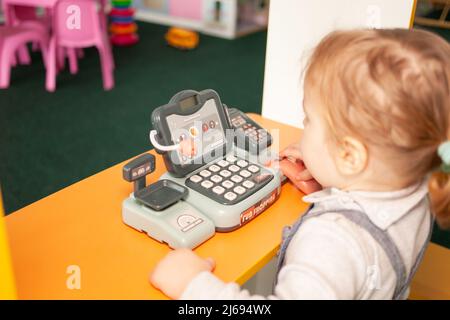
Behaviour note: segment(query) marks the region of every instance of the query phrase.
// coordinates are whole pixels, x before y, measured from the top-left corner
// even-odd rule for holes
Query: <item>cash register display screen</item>
[[[187,110],[192,107],[198,104],[197,100],[195,96],[191,96],[193,97],[190,97],[180,101],[179,104],[181,108],[183,111]]]
[[[197,159],[226,143],[225,133],[218,113],[216,104],[214,99],[208,99],[200,110],[190,115],[178,115],[174,114],[167,116],[166,120],[171,134],[172,140],[176,143],[186,139],[194,139],[196,145],[198,150],[197,154],[193,156],[187,156],[183,155],[178,150],[177,154],[181,165],[187,165],[193,163]],[[184,105],[185,109],[188,105]],[[202,145],[198,145],[200,141]]]

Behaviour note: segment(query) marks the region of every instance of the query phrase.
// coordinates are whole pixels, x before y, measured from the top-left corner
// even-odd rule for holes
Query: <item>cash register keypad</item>
[[[233,127],[240,131],[241,133],[246,135],[251,139],[258,143],[260,141],[267,138],[268,133],[266,129],[256,127],[256,126],[248,122],[240,115],[235,115],[237,116],[232,116],[231,119]]]
[[[251,163],[235,155],[229,155],[224,158],[217,161],[208,166],[207,165],[185,180],[186,186],[222,204],[229,205],[235,204],[239,202],[253,194],[269,182],[273,177],[272,173],[266,169],[254,163]]]

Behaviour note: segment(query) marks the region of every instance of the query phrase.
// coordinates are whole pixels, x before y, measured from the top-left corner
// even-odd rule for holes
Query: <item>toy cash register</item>
[[[169,103],[154,110],[152,117],[153,130],[149,135],[155,149],[162,154],[168,172],[162,175],[159,181],[164,181],[166,190],[157,193],[149,187],[140,186],[142,191],[135,191],[123,204],[123,219],[125,223],[174,248],[185,247],[193,248],[212,236],[215,231],[226,232],[239,228],[260,214],[276,200],[280,192],[280,173],[275,168],[267,168],[252,161],[248,151],[235,145],[235,132],[228,115],[227,109],[221,102],[217,93],[212,90],[197,91],[187,90],[175,95]],[[184,154],[178,146],[188,139],[194,142],[195,152],[191,154]],[[152,198],[154,202],[162,201],[165,205],[158,207],[152,204]],[[179,194],[171,199],[170,193]]]

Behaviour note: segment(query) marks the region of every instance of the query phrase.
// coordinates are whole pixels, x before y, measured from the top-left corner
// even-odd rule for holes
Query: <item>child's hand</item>
[[[298,170],[293,171],[288,168],[280,163],[280,167],[284,175],[290,179],[294,183],[301,181],[306,181],[314,178],[305,167],[302,160],[303,158],[298,144],[292,144],[283,150],[279,153],[280,161],[286,159],[290,161],[298,166]]]
[[[303,163],[302,159],[302,155],[298,144],[294,144],[280,152],[279,157],[280,159],[278,163],[279,167],[285,176],[299,189],[306,194],[321,190],[322,186],[317,182],[306,168]]]
[[[170,298],[174,299],[178,299],[192,279],[201,272],[206,271],[212,271],[215,267],[215,261],[211,258],[203,259],[197,255],[192,251],[188,249],[178,249],[170,252],[158,263],[153,271],[150,275],[149,279],[152,285],[159,289]]]

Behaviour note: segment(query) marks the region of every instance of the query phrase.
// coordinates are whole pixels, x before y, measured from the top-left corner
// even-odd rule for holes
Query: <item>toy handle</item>
[[[157,139],[157,134],[156,130],[151,130],[149,136],[150,140],[153,146],[157,149],[158,153],[179,150],[184,155],[188,156],[192,156],[196,155],[197,151],[197,148],[195,144],[192,140],[184,140],[177,144],[166,146],[160,144]]]
[[[158,135],[157,131],[155,130],[151,130],[149,134],[149,137],[150,141],[154,147],[156,149],[161,152],[165,152],[172,151],[179,149],[180,145],[178,144],[176,144],[168,146],[161,145],[158,141],[156,136]]]

